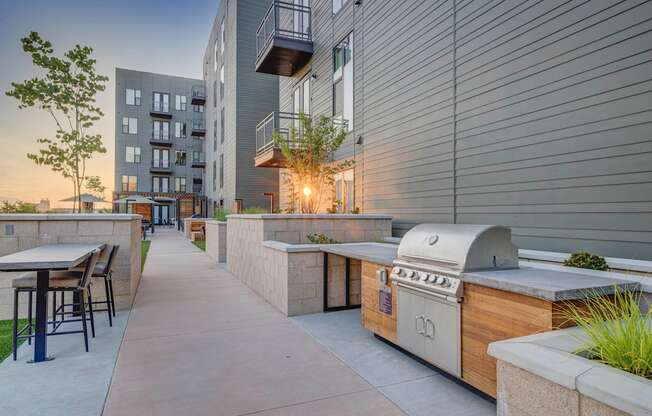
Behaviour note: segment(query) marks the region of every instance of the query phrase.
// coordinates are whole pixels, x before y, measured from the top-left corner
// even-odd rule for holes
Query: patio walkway
[[[317,415],[398,415],[403,413],[377,389],[291,320],[285,317],[179,234],[171,230],[158,230],[154,236],[143,275],[119,354],[104,411],[105,416],[130,415]]]

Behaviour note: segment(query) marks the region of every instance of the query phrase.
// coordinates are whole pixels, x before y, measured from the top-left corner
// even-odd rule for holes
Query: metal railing
[[[273,137],[273,132],[276,131],[283,137],[285,141],[290,141],[290,130],[294,127],[297,137],[302,134],[303,127],[298,113],[278,112],[272,112],[256,126],[256,153],[259,154],[264,152],[274,146]],[[332,124],[338,129],[347,130],[348,120],[344,120],[339,118],[332,118]],[[310,115],[306,114],[306,117],[310,118]]]
[[[259,58],[273,37],[281,37],[289,39],[305,41],[311,41],[311,10],[310,6],[300,5],[277,0],[273,0],[260,25],[257,31],[256,36],[257,57]]]
[[[193,153],[192,158],[192,162],[193,164],[200,163],[205,163],[205,159],[203,151],[202,153]]]
[[[192,122],[192,130],[205,130],[205,123],[202,121],[197,121],[197,120]]]
[[[155,168],[170,168],[170,163],[168,159],[161,159],[157,160],[155,158],[152,162],[152,167]]]
[[[202,85],[196,85],[191,88],[191,97],[196,98],[206,98],[206,88]]]
[[[256,126],[256,144],[257,154],[265,152],[274,145],[273,138],[273,132],[277,131],[286,141],[290,141],[290,129],[294,127],[299,135],[300,123],[299,114],[282,112],[272,112],[262,121]]]

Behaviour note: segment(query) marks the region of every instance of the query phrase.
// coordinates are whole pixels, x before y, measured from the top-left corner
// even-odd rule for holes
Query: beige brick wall
[[[323,254],[318,247],[302,247],[300,252],[291,245],[308,244],[307,235],[313,233],[323,233],[342,242],[374,241],[386,236],[391,236],[391,219],[387,217],[356,215],[318,215],[314,216],[286,215],[233,215],[228,217],[227,234],[227,268],[238,278],[286,315],[291,316],[323,311]],[[336,261],[332,265],[331,279],[334,279],[332,293],[329,293],[329,306],[343,305],[344,277],[343,258],[341,268]],[[288,248],[279,247],[273,248],[264,245],[262,241],[278,241],[291,246]],[[351,303],[360,303],[360,290],[351,290]],[[352,277],[360,276],[359,263],[354,261],[352,265]],[[329,259],[338,257],[330,255]]]
[[[227,223],[214,220],[208,220],[206,223],[206,253],[215,260],[220,263],[226,262],[226,257],[227,243],[226,239],[227,235]]]
[[[130,308],[141,276],[140,263],[140,242],[141,232],[139,216],[119,214],[69,215],[23,215],[1,214],[0,219],[0,256],[46,244],[65,243],[96,243],[119,244],[120,248],[113,267],[114,290],[118,309]],[[10,281],[20,273],[0,273],[0,319],[10,319],[13,312],[13,292]],[[93,294],[96,299],[104,298],[104,283],[98,280],[93,287]],[[21,301],[21,315],[25,313],[26,302]]]
[[[572,390],[500,360],[497,364],[497,416],[548,416],[552,415],[565,416],[624,416],[628,414],[595,400],[580,393],[576,390]]]

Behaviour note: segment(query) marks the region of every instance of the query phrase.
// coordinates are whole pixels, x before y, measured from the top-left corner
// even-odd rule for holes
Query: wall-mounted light
[[[355,143],[358,145],[361,145],[363,142],[362,134],[361,136],[360,134],[357,138]]]
[[[307,199],[308,198],[311,196],[312,191],[310,187],[309,186],[305,186],[303,189],[303,193]]]
[[[315,80],[317,79],[317,75],[314,73],[312,73],[311,76],[312,79]]]
[[[358,6],[362,4],[362,1],[360,0],[356,0],[354,3],[354,5]]]

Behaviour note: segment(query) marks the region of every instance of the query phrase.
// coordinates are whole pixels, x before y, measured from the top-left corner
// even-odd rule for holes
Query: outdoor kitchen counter
[[[639,282],[608,277],[594,276],[579,272],[551,270],[526,262],[520,262],[520,269],[467,272],[462,274],[461,279],[465,282],[546,300],[553,302],[585,298],[593,292],[599,292],[605,294],[613,293],[614,288],[634,290],[639,288]],[[397,256],[398,246],[394,244],[369,242],[371,243],[350,243],[323,245],[319,247],[321,251],[337,255],[380,265],[391,267]]]
[[[380,265],[391,267],[397,256],[398,246],[394,244],[368,242],[370,243],[350,243],[338,244],[320,245],[320,251],[341,256],[360,260]]]
[[[639,283],[627,280],[594,276],[572,272],[548,270],[534,266],[521,264],[519,269],[464,272],[461,277],[465,283],[471,283],[483,286],[542,299],[554,302],[585,298],[593,293],[612,294],[615,288],[634,290],[639,289]]]

